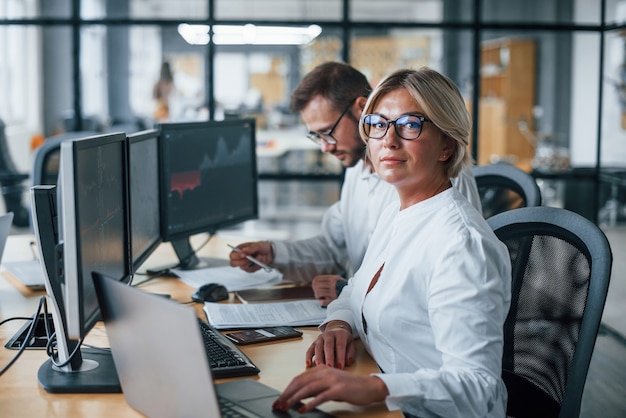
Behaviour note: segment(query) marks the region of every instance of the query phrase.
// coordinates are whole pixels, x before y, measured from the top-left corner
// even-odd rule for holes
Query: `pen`
[[[265,264],[253,257],[249,255],[246,255],[246,259],[247,259],[253,263],[261,267],[267,272],[272,272],[273,268]],[[242,253],[244,252],[240,249],[230,244],[227,244],[232,250],[236,252]]]

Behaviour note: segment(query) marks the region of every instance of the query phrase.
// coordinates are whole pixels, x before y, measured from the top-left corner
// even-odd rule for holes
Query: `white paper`
[[[234,291],[252,288],[271,286],[282,282],[282,274],[274,268],[271,272],[267,272],[262,269],[252,273],[246,272],[237,267],[224,266],[187,270],[175,269],[171,270],[185,283],[196,288],[208,283],[219,283],[223,285],[230,291]]]
[[[204,310],[211,325],[218,329],[249,328],[265,326],[280,326],[284,325],[299,326],[318,326],[326,319],[326,310],[322,308],[317,300],[304,300],[285,302],[252,304],[212,303],[205,303]]]

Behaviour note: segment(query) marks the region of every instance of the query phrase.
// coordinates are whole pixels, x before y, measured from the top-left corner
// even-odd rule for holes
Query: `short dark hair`
[[[353,67],[345,63],[339,62],[327,62],[317,66],[306,75],[304,77],[291,95],[291,103],[290,107],[292,112],[299,112],[310,102],[313,97],[320,95],[329,100],[337,111],[341,111],[345,108],[358,97],[367,97],[371,93],[372,89],[365,75]]]

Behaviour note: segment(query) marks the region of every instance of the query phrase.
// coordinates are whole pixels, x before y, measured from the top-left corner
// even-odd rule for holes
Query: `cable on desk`
[[[26,320],[30,321],[34,319],[31,317],[10,317],[12,318],[8,318],[2,321],[0,321],[0,326],[11,321],[16,320]]]
[[[39,316],[43,306],[45,306],[44,311],[47,312],[46,297],[41,295],[38,305],[37,309],[33,318],[26,318],[32,320],[31,324],[24,340],[24,343],[20,347],[14,356],[0,371],[0,377],[14,364],[24,351],[28,345],[27,343],[32,337],[37,324],[39,320]],[[11,318],[1,322],[0,325],[11,320],[17,318]]]

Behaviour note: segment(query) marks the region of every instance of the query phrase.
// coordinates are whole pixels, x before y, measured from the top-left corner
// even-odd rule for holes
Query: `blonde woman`
[[[445,76],[429,68],[396,71],[378,85],[366,103],[358,128],[367,145],[367,153],[378,175],[396,188],[400,198],[383,212],[371,239],[362,265],[338,298],[329,304],[327,321],[321,326],[323,332],[307,351],[305,372],[295,377],[273,406],[278,410],[285,410],[300,400],[311,397],[301,410],[308,410],[328,400],[344,401],[360,405],[384,401],[389,410],[400,410],[407,416],[434,417],[505,417],[507,394],[500,374],[503,345],[503,326],[510,302],[510,263],[507,249],[492,232],[480,213],[451,184],[450,180],[471,162],[467,147],[471,121],[458,88]],[[360,338],[382,371],[369,376],[355,375],[343,369],[353,363],[355,352],[354,338]]]

